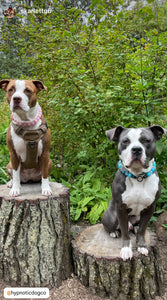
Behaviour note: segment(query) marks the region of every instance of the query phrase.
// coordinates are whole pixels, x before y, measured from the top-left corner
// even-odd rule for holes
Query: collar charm
[[[144,172],[140,174],[137,176],[134,175],[130,172],[124,167],[123,167],[120,159],[118,163],[118,168],[121,172],[121,173],[130,178],[134,178],[135,179],[139,182],[142,182],[144,178],[150,177],[155,171],[156,169],[156,163],[157,162],[153,161],[152,167],[150,171],[145,173]]]

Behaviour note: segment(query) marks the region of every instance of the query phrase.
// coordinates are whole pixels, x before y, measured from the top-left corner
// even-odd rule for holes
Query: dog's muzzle
[[[134,158],[140,158],[142,154],[143,151],[141,147],[135,146],[137,147],[134,147],[131,149],[132,155]]]
[[[20,108],[20,104],[22,100],[22,98],[20,97],[13,97],[13,109]]]

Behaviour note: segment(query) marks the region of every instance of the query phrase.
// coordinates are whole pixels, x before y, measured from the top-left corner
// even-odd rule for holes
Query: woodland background
[[[106,209],[111,197],[111,184],[116,171],[118,158],[116,144],[110,142],[105,135],[105,130],[120,125],[127,127],[142,127],[157,124],[167,128],[167,2],[158,0],[136,1],[112,1],[108,0],[78,1],[62,0],[44,1],[10,1],[17,9],[17,15],[12,19],[5,18],[2,13],[2,8],[7,9],[9,1],[1,1],[0,30],[0,78],[39,79],[49,88],[47,92],[41,91],[38,98],[52,134],[52,144],[50,154],[53,164],[50,180],[61,182],[70,188],[71,194],[71,220],[74,222],[81,219],[86,219],[92,224],[97,223]],[[6,183],[8,179],[6,172],[6,166],[9,160],[9,154],[6,145],[6,134],[10,121],[10,112],[6,102],[4,92],[0,90],[0,183]],[[157,210],[150,222],[155,221],[159,214],[167,209],[167,143],[165,137],[157,143],[156,162],[162,185],[162,193],[157,205]]]

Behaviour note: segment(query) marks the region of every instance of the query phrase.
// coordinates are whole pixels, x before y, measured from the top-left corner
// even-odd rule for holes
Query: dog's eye
[[[23,91],[30,94],[33,92],[29,89],[27,88]]]
[[[122,143],[126,145],[129,144],[129,140],[130,139],[126,138],[124,139],[123,139]]]
[[[151,141],[152,140],[146,137],[143,137],[142,140],[143,143],[150,143]]]
[[[14,90],[14,88],[12,87],[7,91],[10,93],[12,93]]]

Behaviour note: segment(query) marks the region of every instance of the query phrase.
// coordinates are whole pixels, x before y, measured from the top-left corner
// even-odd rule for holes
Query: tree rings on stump
[[[111,238],[104,228],[102,224],[96,224],[98,225],[88,227],[82,230],[76,238],[72,241],[72,245],[74,268],[75,273],[83,284],[89,287],[92,292],[98,294],[103,297],[111,297],[111,299],[122,300],[135,300],[154,299],[156,294],[161,294],[161,290],[163,278],[161,263],[158,250],[156,246],[156,236],[149,230],[146,231],[146,236],[145,236],[149,250],[148,256],[144,256],[136,251],[136,236],[132,233],[130,233],[133,250],[133,258],[126,261],[123,261],[120,257],[120,251],[122,246],[122,242],[121,238]]]
[[[0,278],[11,285],[15,286],[19,286],[40,287],[38,286],[48,287],[59,286],[63,280],[69,277],[72,269],[70,244],[69,189],[58,183],[50,183],[53,194],[50,196],[41,196],[41,184],[24,184],[21,188],[21,195],[15,198],[9,196],[10,189],[5,185],[0,185]]]

